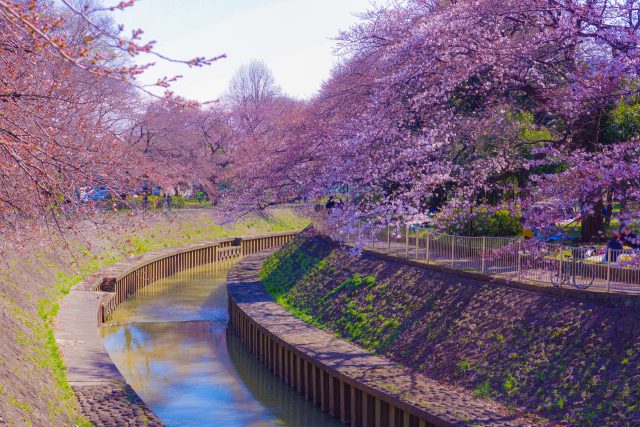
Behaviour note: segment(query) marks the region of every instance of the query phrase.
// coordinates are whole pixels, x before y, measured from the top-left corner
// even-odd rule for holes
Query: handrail
[[[640,293],[640,256],[625,250],[619,251],[569,246],[511,237],[471,237],[443,234],[421,227],[405,225],[401,226],[388,226],[380,232],[326,233],[335,240],[384,254],[466,271],[472,271],[483,275],[536,284],[559,287],[573,287],[582,290],[611,293],[617,292],[630,293]]]

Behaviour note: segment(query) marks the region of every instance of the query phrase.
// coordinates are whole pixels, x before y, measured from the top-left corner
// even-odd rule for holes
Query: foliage
[[[461,217],[458,213],[478,209],[507,209],[524,216],[529,226],[551,225],[579,214],[584,218],[597,218],[596,206],[608,196],[631,203],[640,201],[637,115],[638,93],[636,55],[640,40],[634,2],[602,2],[490,0],[471,2],[410,1],[372,7],[359,23],[339,36],[339,50],[343,59],[317,96],[283,126],[287,149],[266,142],[257,149],[248,141],[241,159],[230,161],[252,165],[235,169],[238,192],[227,197],[248,205],[303,195],[312,200],[335,194],[338,188],[349,188],[341,205],[332,210],[331,221],[349,231],[395,220],[418,224],[431,221],[431,213],[439,212],[437,226],[446,229]],[[625,215],[638,214],[636,206]]]
[[[611,143],[622,141],[628,141],[640,133],[640,104],[636,98],[629,103],[623,98],[608,114],[608,122],[605,131],[605,138]]]
[[[521,219],[515,216],[508,210],[498,210],[494,211],[486,209],[480,209],[473,212],[472,216],[469,220],[468,216],[463,216],[459,222],[454,223],[453,227],[448,228],[450,232],[460,235],[468,235],[471,230],[471,236],[517,236],[521,235],[522,231]]]
[[[166,57],[156,50],[153,42],[142,42],[142,30],[137,29],[126,35],[123,27],[113,23],[114,12],[129,8],[135,1],[123,1],[109,7],[103,7],[97,2],[87,0],[71,1],[41,1],[7,0],[0,2],[0,102],[2,106],[0,117],[0,173],[4,177],[0,189],[0,224],[4,227],[15,225],[25,220],[36,220],[63,231],[63,222],[88,215],[93,211],[92,203],[85,203],[79,195],[82,188],[106,188],[117,196],[136,187],[138,178],[170,177],[169,169],[161,170],[145,158],[127,136],[128,131],[136,130],[142,91],[149,93],[148,85],[139,84],[136,78],[153,64],[137,64],[132,60],[142,53],[190,67],[199,67],[213,63],[217,58],[198,57],[187,60]],[[195,104],[174,97],[169,88],[176,77],[159,78],[154,86],[165,89],[166,102],[186,108]],[[23,227],[12,227],[15,234]]]

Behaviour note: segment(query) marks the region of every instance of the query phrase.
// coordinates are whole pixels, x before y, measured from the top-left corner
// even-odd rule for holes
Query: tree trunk
[[[605,213],[604,223],[607,228],[610,226],[613,208],[613,194],[610,190],[607,194],[606,201],[607,202],[606,207],[606,215]]]
[[[603,205],[602,199],[593,205],[594,213],[585,215],[582,219],[581,240],[584,242],[601,241],[605,237],[604,230],[604,218],[602,213]]]
[[[620,206],[619,219],[620,217],[619,226],[619,230],[621,230],[623,225],[627,222],[627,200],[623,198],[619,201]]]

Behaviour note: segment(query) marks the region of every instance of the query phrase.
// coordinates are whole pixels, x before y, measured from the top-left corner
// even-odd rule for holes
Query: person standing
[[[159,201],[160,208],[163,212],[166,208],[166,202],[167,194],[164,192],[162,192],[160,196]]]
[[[336,203],[332,195],[330,197],[325,206],[326,209],[329,214],[330,214],[332,208],[333,209],[335,207]]]
[[[618,232],[614,232],[612,237],[607,246],[607,260],[610,262],[616,262],[618,257],[623,249],[623,244],[620,239],[620,235]]]

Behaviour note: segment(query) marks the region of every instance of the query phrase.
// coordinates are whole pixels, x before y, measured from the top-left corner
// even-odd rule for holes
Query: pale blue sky
[[[272,70],[277,81],[287,94],[300,98],[306,98],[314,94],[329,75],[330,70],[336,59],[332,52],[335,45],[334,38],[341,29],[347,29],[358,20],[353,14],[364,12],[371,7],[371,0],[144,0],[137,0],[134,7],[115,14],[116,21],[125,25],[126,31],[141,27],[145,32],[145,40],[156,40],[158,50],[171,57],[190,58],[197,56],[215,56],[226,52],[229,57],[202,69],[190,69],[173,64],[159,63],[143,77],[143,81],[154,81],[160,76],[181,74],[185,77],[171,87],[177,94],[202,101],[215,99],[223,93],[233,72],[242,64],[254,58],[263,60]]]

